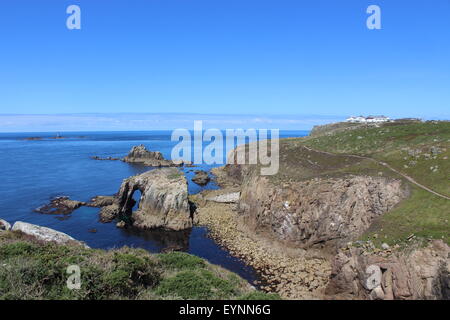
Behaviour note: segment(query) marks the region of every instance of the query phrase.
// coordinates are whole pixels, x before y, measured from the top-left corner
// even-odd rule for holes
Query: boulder
[[[145,229],[163,228],[169,230],[184,230],[192,227],[193,215],[191,212],[188,197],[187,181],[182,172],[175,168],[158,168],[124,180],[117,195],[117,203],[102,209],[111,214],[108,218],[120,216],[131,216],[134,226],[138,228]],[[137,211],[132,211],[135,202],[133,196],[138,189],[141,194]]]
[[[195,173],[195,175],[191,180],[195,183],[201,186],[203,186],[209,183],[210,179],[210,178],[207,172],[202,170],[196,170]]]
[[[339,251],[332,261],[332,271],[326,294],[335,299],[357,299],[388,300],[397,299],[404,300],[433,299],[446,300],[450,299],[450,247],[441,240],[433,240],[426,248],[419,245],[404,251],[399,251],[387,256],[382,256],[374,252],[366,252],[361,248],[354,248]],[[373,282],[374,286],[366,285]],[[377,269],[380,272],[372,272]]]
[[[64,233],[54,230],[50,228],[40,226],[24,222],[18,221],[12,226],[12,231],[20,231],[25,234],[32,236],[39,240],[55,242],[61,244],[74,243],[82,245],[86,247],[88,246],[79,241]]]
[[[0,219],[0,230],[2,230],[7,231],[11,229],[11,226],[6,220]]]
[[[238,203],[240,195],[240,192],[234,192],[230,193],[220,194],[218,195],[206,198],[206,200],[221,203]]]

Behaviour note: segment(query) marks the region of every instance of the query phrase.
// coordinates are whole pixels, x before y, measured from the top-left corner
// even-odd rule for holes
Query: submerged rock
[[[88,247],[88,246],[81,242],[64,233],[54,230],[50,228],[40,226],[24,222],[18,221],[12,226],[12,231],[20,231],[25,234],[32,236],[39,240],[55,242],[60,244],[73,243],[79,244]]]
[[[6,220],[0,219],[0,230],[2,230],[7,231],[11,229],[11,226]]]
[[[221,203],[238,203],[240,195],[240,192],[233,192],[231,193],[227,193],[214,196],[206,198],[206,200]]]
[[[40,207],[35,209],[34,211],[44,214],[69,214],[80,207],[87,204],[84,202],[72,200],[65,196],[61,197],[57,197],[51,200],[49,204]]]
[[[196,170],[195,173],[195,175],[191,180],[195,183],[201,186],[203,186],[209,183],[210,179],[210,178],[207,172],[202,170]]]

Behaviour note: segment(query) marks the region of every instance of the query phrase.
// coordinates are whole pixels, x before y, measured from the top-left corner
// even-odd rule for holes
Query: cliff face
[[[360,248],[349,248],[341,250],[332,261],[332,272],[330,281],[326,291],[327,295],[337,298],[346,299],[376,299],[381,300],[404,299],[450,299],[450,247],[440,240],[435,240],[426,247],[413,249],[408,252],[399,252],[386,257],[376,253],[368,253]]]
[[[370,225],[374,218],[388,211],[400,201],[406,195],[399,180],[391,180],[379,177],[359,176],[350,176],[341,178],[315,179],[305,181],[284,183],[277,185],[271,183],[266,177],[254,176],[244,180],[239,203],[239,210],[245,217],[247,223],[255,229],[268,231],[280,240],[287,241],[303,247],[326,243],[340,243],[360,236]]]

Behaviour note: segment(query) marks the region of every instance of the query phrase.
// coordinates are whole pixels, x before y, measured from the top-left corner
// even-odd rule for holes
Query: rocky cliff
[[[371,299],[375,300],[410,299],[450,299],[450,247],[440,240],[434,240],[428,246],[412,248],[384,255],[380,252],[366,252],[361,248],[344,248],[336,255],[332,262],[332,272],[330,281],[326,291],[327,295],[334,298],[349,299]]]

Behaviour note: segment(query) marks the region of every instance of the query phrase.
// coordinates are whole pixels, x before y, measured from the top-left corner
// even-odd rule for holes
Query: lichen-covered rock
[[[87,206],[98,207],[103,207],[108,206],[114,204],[115,200],[115,197],[113,196],[97,196],[93,198],[92,197],[91,202],[88,203]]]
[[[11,226],[6,220],[0,219],[0,230],[2,230],[7,231],[11,229]]]
[[[76,240],[70,236],[64,233],[54,230],[50,228],[40,226],[24,222],[18,221],[12,226],[12,231],[20,231],[25,234],[32,236],[40,240],[54,242],[62,244],[71,243],[76,243],[88,247],[83,243]]]
[[[424,248],[418,247],[401,252],[395,252],[388,256],[383,256],[374,252],[363,254],[364,249],[353,247],[339,252],[332,261],[332,269],[331,278],[326,291],[327,295],[334,298],[349,299],[381,299],[385,300],[400,299],[404,300],[415,299],[450,299],[450,247],[441,240],[435,240]],[[381,272],[373,272],[379,270]]]
[[[375,218],[390,210],[401,200],[406,196],[406,191],[402,188],[401,181],[379,177],[359,176],[353,176],[338,178],[314,179],[277,185],[270,183],[266,177],[254,176],[244,180],[239,203],[239,210],[245,217],[247,223],[252,227],[259,230],[266,230],[281,240],[291,242],[297,245],[306,247],[318,244],[338,244],[359,236],[367,229]]]
[[[162,228],[170,230],[184,230],[192,227],[192,217],[188,197],[187,182],[182,172],[174,168],[162,168],[153,170],[144,173],[124,180],[117,196],[118,215],[131,216],[134,226],[139,228],[146,229]],[[140,190],[141,194],[137,211],[132,212],[135,201],[132,196],[136,190]]]

